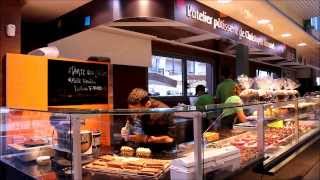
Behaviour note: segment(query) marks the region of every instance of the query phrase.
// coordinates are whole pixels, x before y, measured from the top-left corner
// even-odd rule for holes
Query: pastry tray
[[[138,174],[134,172],[130,172],[125,169],[123,169],[117,168],[117,170],[116,172],[114,168],[110,169],[109,170],[107,166],[105,169],[104,169],[88,167],[85,164],[83,167],[83,171],[86,173],[94,175],[94,173],[103,174],[107,176],[113,177],[116,178],[122,177],[128,179],[159,179],[169,171],[170,167],[170,163],[168,163],[168,165],[161,171],[153,175],[146,175]]]
[[[88,168],[85,166],[83,166],[83,171],[86,173],[92,174],[97,173],[104,174],[111,177],[125,177],[131,179],[159,179],[170,170],[169,169],[170,166],[167,166],[165,169],[154,175],[141,175],[133,172],[131,173],[125,170],[120,169],[116,171],[114,169],[110,170],[107,169],[107,168],[103,170],[102,169]]]

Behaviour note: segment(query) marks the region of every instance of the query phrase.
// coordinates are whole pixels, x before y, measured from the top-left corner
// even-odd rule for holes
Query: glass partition
[[[320,113],[320,98],[315,96],[310,96],[312,97],[308,97],[301,99],[298,100],[298,108],[299,132],[299,141],[303,141],[313,136],[318,132],[319,132],[320,126],[319,111]]]
[[[206,179],[226,178],[234,172],[255,163],[263,158],[263,147],[262,132],[263,125],[262,123],[263,119],[257,115],[262,111],[262,105],[258,104],[239,105],[235,104],[221,104],[219,105],[208,105],[203,113],[202,120],[202,138],[202,166],[203,178]]]
[[[267,104],[264,105],[264,147],[266,161],[265,159],[264,164],[266,166],[271,163],[276,159],[279,158],[291,148],[298,143],[298,118],[297,105],[297,101],[287,101],[285,102],[279,102]]]
[[[1,128],[1,146],[0,159],[1,163],[5,165],[7,169],[13,169],[30,178],[39,179],[58,179],[61,177],[72,177],[72,126],[69,114],[59,114],[48,112],[9,109],[5,108],[1,108],[1,118],[0,122]],[[11,178],[18,178],[17,173]]]
[[[51,109],[47,112],[1,108],[0,125],[1,136],[0,163],[20,173],[29,178],[40,179],[169,179],[177,180],[184,179],[201,179],[224,178],[247,167],[252,166],[261,162],[267,168],[280,161],[282,157],[293,152],[300,144],[311,143],[320,131],[319,110],[320,98],[313,97],[283,102],[248,104],[243,105],[235,104],[224,104],[208,105],[200,110],[190,106],[176,108],[144,109],[91,110],[75,109]]]

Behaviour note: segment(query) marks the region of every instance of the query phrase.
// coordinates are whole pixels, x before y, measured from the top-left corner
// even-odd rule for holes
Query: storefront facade
[[[144,88],[148,88],[148,84],[147,67],[151,67],[151,55],[183,59],[180,64],[179,76],[172,79],[178,78],[179,87],[175,88],[168,87],[162,92],[150,92],[156,95],[167,96],[171,96],[167,103],[173,106],[179,101],[188,103],[187,96],[191,95],[195,92],[189,89],[186,64],[188,60],[203,62],[208,63],[212,68],[206,76],[199,79],[207,86],[209,93],[214,94],[216,86],[222,80],[221,73],[222,67],[231,67],[230,69],[234,78],[240,74],[246,74],[252,77],[256,76],[258,70],[267,70],[268,74],[275,73],[279,78],[282,73],[281,69],[285,68],[294,73],[293,69],[278,66],[263,60],[265,58],[269,58],[278,59],[278,61],[293,61],[296,57],[296,53],[295,49],[277,41],[229,17],[226,17],[217,11],[210,8],[196,1],[148,1],[143,4],[139,1],[129,1],[131,2],[119,1],[110,2],[102,1],[92,2],[66,15],[65,15],[43,28],[50,29],[46,38],[51,39],[48,43],[75,33],[100,27],[115,28],[118,30],[124,30],[128,32],[137,32],[141,34],[149,35],[148,40],[147,44],[140,45],[140,50],[134,50],[127,52],[128,57],[119,55],[115,59],[113,54],[124,54],[119,50],[110,52],[113,48],[121,49],[119,43],[121,39],[106,38],[105,41],[101,41],[98,46],[103,46],[99,52],[88,52],[83,55],[66,52],[61,54],[66,57],[80,59],[86,59],[90,56],[106,56],[111,58],[111,62],[114,66],[121,65],[120,69],[137,67],[135,73],[142,75],[132,80],[141,79],[141,83],[137,82],[120,94],[126,94],[135,86]],[[83,52],[83,46],[89,46],[84,43],[78,42],[76,47]],[[116,102],[121,102],[118,107],[125,107],[125,98],[113,101]],[[122,91],[125,87],[118,86],[114,84],[115,92]],[[51,45],[62,46],[63,39],[62,40],[49,44]],[[146,53],[134,54],[132,51],[146,51],[152,51]],[[90,24],[84,25],[84,18],[90,19]],[[195,75],[190,74],[189,79],[200,78]],[[126,48],[139,47],[129,43]],[[142,39],[137,35],[132,34],[131,37],[138,39]],[[25,47],[24,51],[28,51],[30,47]],[[149,87],[149,91],[153,91],[154,87]],[[99,41],[98,37],[91,41]],[[134,59],[123,61],[129,57]],[[33,27],[25,25],[26,29]],[[91,47],[96,42],[92,42]],[[72,52],[77,52],[75,48]],[[123,77],[130,77],[129,73],[128,75]],[[113,96],[117,99],[118,95]],[[49,33],[53,31],[56,33]]]

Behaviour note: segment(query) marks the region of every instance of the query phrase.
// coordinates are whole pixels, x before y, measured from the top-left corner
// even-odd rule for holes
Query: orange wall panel
[[[64,109],[73,108],[86,110],[87,109],[99,109],[103,110],[112,109],[112,104],[89,104],[81,105],[59,106],[48,106],[48,61],[47,57],[16,54],[7,54],[6,69],[6,103],[8,108],[39,110],[46,111],[49,109],[57,109],[55,108]],[[15,137],[21,137],[30,138],[40,136],[51,136],[53,129],[49,121],[50,113],[31,111],[32,112],[25,111],[27,112],[13,112],[8,115],[8,142],[13,142]],[[98,115],[85,118],[86,122],[82,129],[90,130],[93,131],[100,130],[101,134],[101,141],[102,145],[110,145],[110,129],[112,117],[107,114],[96,114]],[[89,63],[106,64],[101,62],[94,62],[66,59],[55,59],[53,60],[83,62]],[[37,124],[43,126],[41,127],[36,127]],[[20,125],[24,125],[23,129]]]
[[[38,56],[33,56],[17,54],[7,54],[6,69],[6,101],[7,107],[12,108],[24,109],[43,110],[47,110],[48,104],[48,88],[47,84],[48,69],[48,61],[46,57]]]

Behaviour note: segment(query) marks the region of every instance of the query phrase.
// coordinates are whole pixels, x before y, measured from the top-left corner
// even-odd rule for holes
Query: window
[[[320,86],[320,77],[316,77],[316,85],[319,86]]]
[[[182,59],[160,56],[152,56],[152,60],[151,67],[148,68],[148,89],[149,93],[153,96],[182,96],[183,94],[183,88],[182,65]]]
[[[260,70],[262,69],[257,69],[256,72],[256,76],[259,77],[267,77],[267,76],[271,77],[275,79],[279,77],[278,76],[276,73],[268,71]]]
[[[203,85],[206,87],[208,87],[208,80],[212,79],[209,77],[211,74],[211,65],[206,63],[194,61],[187,60],[187,81],[188,87],[187,92],[188,96],[192,96],[196,94],[195,89],[197,85]],[[209,73],[208,71],[209,69]]]
[[[320,16],[316,17],[312,17],[310,20],[311,22],[311,26],[313,26],[316,31],[320,31]]]
[[[212,64],[191,60],[186,58],[165,56],[157,55],[153,55],[151,65],[148,69],[148,90],[151,96],[195,96],[195,89],[197,85],[204,85],[207,89],[207,91],[211,92],[213,83],[212,74],[213,68]]]

